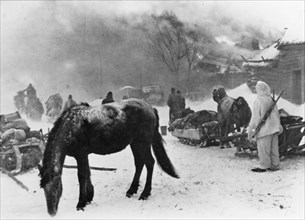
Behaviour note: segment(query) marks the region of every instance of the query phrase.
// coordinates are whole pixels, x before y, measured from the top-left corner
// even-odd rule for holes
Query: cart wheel
[[[22,156],[20,150],[18,146],[14,145],[13,148],[15,153],[16,159],[16,165],[15,169],[10,172],[13,174],[17,174],[21,171],[22,165]]]

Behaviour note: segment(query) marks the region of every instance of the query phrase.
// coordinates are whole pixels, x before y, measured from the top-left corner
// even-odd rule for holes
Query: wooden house
[[[270,46],[257,52],[255,55],[247,59],[243,57],[244,61],[243,65],[247,72],[251,73],[251,78],[249,81],[250,88],[254,86],[257,80],[262,80],[269,84],[270,88],[274,90],[276,94],[279,94],[281,90],[285,90],[282,97],[296,104],[303,104],[305,101],[305,75],[304,71],[305,53],[304,31],[300,30],[293,32],[288,29],[282,39],[279,40]]]

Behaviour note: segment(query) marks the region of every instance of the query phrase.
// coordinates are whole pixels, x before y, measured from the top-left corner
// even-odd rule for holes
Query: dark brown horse
[[[246,100],[242,97],[241,96],[237,98],[236,98],[232,104],[231,109],[230,107],[230,112],[233,118],[234,123],[236,126],[236,130],[239,131],[240,131],[241,127],[245,128],[243,129],[247,128],[251,119],[252,114],[251,109],[248,104]]]
[[[158,163],[163,171],[175,178],[179,178],[165,151],[162,137],[159,132],[159,117],[156,109],[152,108],[148,103],[137,99],[128,99],[117,103],[111,103],[94,107],[85,104],[81,104],[65,111],[62,114],[55,123],[49,135],[44,154],[42,167],[39,168],[41,179],[40,185],[44,190],[47,203],[48,213],[53,216],[57,213],[58,206],[62,191],[62,182],[61,178],[64,160],[66,155],[74,157],[77,162],[79,186],[79,200],[76,206],[77,210],[83,210],[87,203],[92,201],[94,194],[94,189],[91,182],[88,155],[92,153],[103,155],[119,152],[130,145],[134,158],[136,168],[133,180],[129,189],[126,193],[127,198],[138,192],[139,180],[142,170],[145,164],[147,171],[146,183],[143,191],[139,198],[141,200],[145,200],[150,196],[154,163],[154,159],[151,153],[151,145]]]

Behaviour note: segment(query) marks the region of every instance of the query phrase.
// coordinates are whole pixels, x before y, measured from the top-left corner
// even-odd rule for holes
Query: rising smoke
[[[116,99],[121,99],[122,95],[117,91],[120,87],[128,85],[135,86],[154,84],[159,84],[166,90],[170,89],[172,79],[167,69],[155,60],[145,55],[146,43],[143,30],[151,20],[151,14],[159,15],[165,11],[173,11],[180,20],[190,27],[199,30],[203,36],[225,36],[234,42],[238,42],[242,36],[253,36],[259,39],[262,44],[266,45],[279,36],[280,32],[265,25],[245,23],[245,19],[234,17],[220,5],[203,2],[172,2],[126,2],[70,1],[37,1],[33,7],[26,6],[22,7],[18,6],[21,13],[15,20],[9,20],[9,12],[2,9],[1,16],[1,24],[3,28],[1,34],[1,113],[7,110],[2,106],[10,106],[9,111],[13,109],[13,97],[17,91],[25,89],[30,82],[36,87],[38,96],[44,103],[50,95],[60,92],[64,99],[71,93],[77,101],[90,101],[100,97],[104,97],[108,90],[112,90]],[[217,47],[213,41],[202,52],[217,50],[221,53],[230,53],[228,56],[239,56],[239,51],[232,55],[232,47]],[[11,6],[11,9],[16,9],[17,4]],[[1,2],[4,9],[9,9]]]

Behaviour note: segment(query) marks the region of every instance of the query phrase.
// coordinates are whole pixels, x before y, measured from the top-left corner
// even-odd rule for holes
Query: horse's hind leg
[[[127,198],[128,197],[130,197],[134,194],[136,194],[138,189],[140,176],[144,166],[144,163],[139,152],[138,151],[136,144],[132,143],[131,145],[131,149],[134,156],[135,168],[136,169],[135,172],[133,180],[129,189],[126,193]]]
[[[79,154],[82,155],[76,158],[78,167],[78,171],[79,189],[79,200],[76,208],[78,209],[76,210],[83,210],[87,203],[87,182],[89,167],[88,159],[88,155],[85,155]]]

